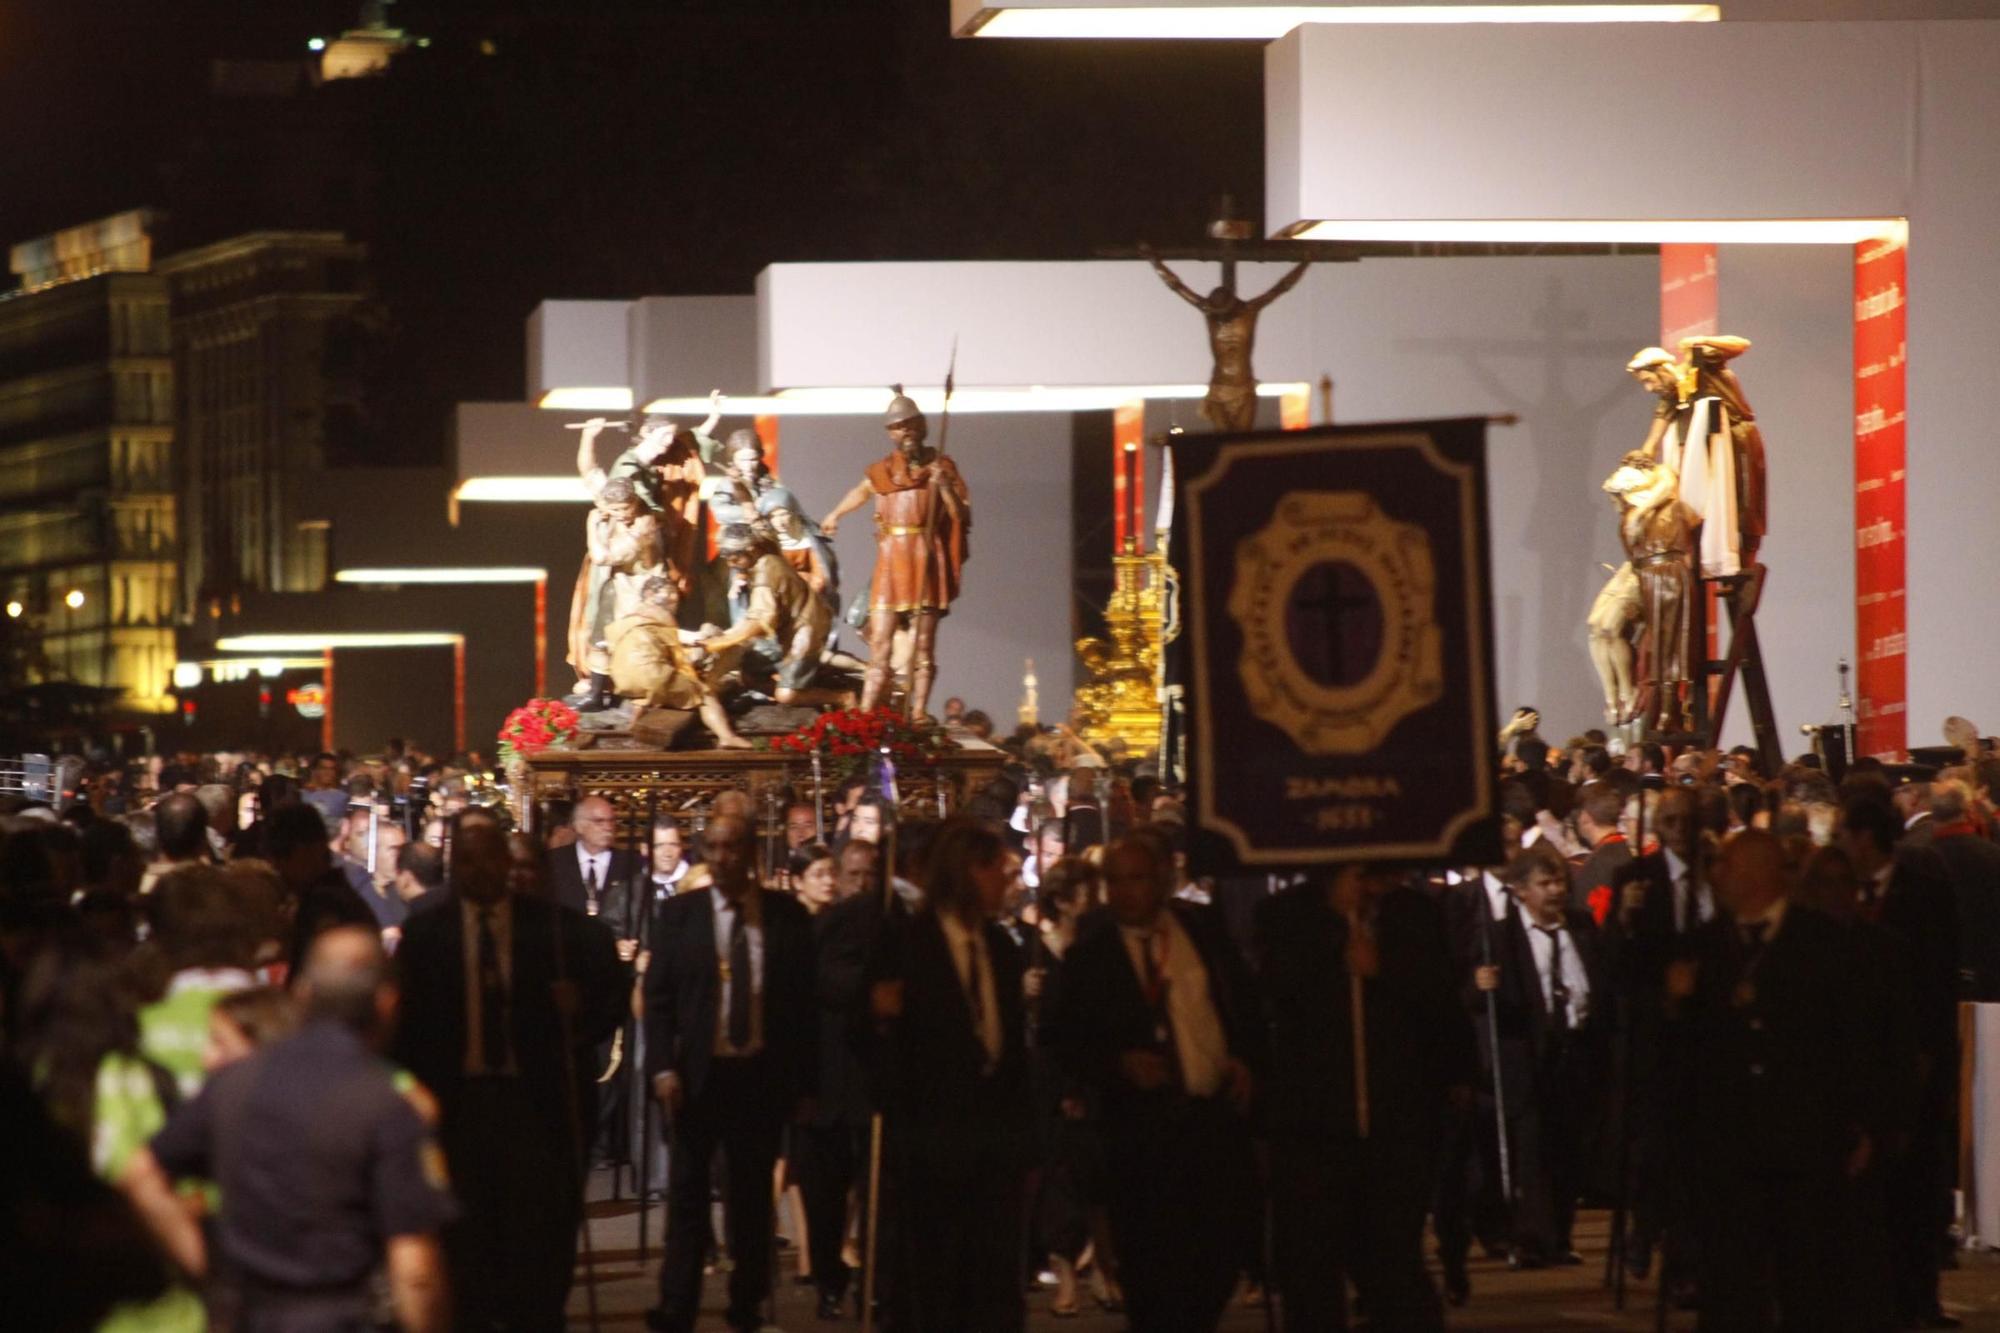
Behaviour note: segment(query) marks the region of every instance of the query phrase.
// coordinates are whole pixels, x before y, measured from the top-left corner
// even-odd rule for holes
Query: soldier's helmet
[[[901,384],[892,386],[893,396],[885,412],[884,423],[885,427],[913,419],[921,419],[924,415],[913,399],[905,394]]]

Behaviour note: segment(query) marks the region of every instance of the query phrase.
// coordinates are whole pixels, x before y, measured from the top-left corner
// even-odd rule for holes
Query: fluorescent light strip
[[[1091,386],[1036,386],[960,389],[953,394],[951,406],[955,413],[1062,412],[1109,410],[1134,401],[1198,400],[1206,396],[1208,386],[1197,384]],[[781,390],[777,395],[725,398],[721,406],[725,415],[859,416],[880,418],[890,396],[880,387],[824,386]],[[454,497],[457,502],[588,502],[589,495],[575,474],[472,477],[460,481]],[[644,410],[678,416],[707,415],[708,398],[661,398],[647,404]],[[934,416],[943,410],[942,386],[908,386],[907,391],[922,411]],[[349,570],[336,573],[337,582],[415,582],[427,580],[389,578],[385,575],[418,571]],[[1311,391],[1306,382],[1273,381],[1258,384],[1257,396],[1272,399]],[[505,581],[438,578],[430,581]]]
[[[321,657],[265,657],[214,658],[197,660],[193,664],[205,670],[224,669],[242,667],[266,674],[276,674],[281,670],[316,668],[322,664]]]
[[[218,651],[273,654],[366,648],[384,648],[454,646],[463,641],[464,635],[444,632],[386,632],[382,633],[269,633],[222,637],[217,642]]]
[[[354,568],[337,571],[333,578],[338,583],[389,585],[420,584],[500,584],[533,583],[547,578],[547,570],[533,567],[454,567],[392,568]]]
[[[1628,219],[1378,220],[1327,220],[1298,225],[1288,230],[1299,239],[1317,241],[1477,243],[1611,243],[1848,244],[1901,233],[1907,226],[1902,219],[1868,218],[1823,218],[1819,219],[1696,219],[1650,220]]]
[[[539,502],[589,502],[590,496],[581,479],[573,474],[543,476],[501,476],[469,478],[459,484],[455,496],[460,501]]]
[[[1616,22],[1710,22],[1720,19],[1720,6],[1712,3],[1670,3],[1666,4],[1276,5],[1225,5],[1173,7],[1073,7],[1037,6],[989,8],[960,30],[960,35],[1003,38],[1138,39],[1243,39],[1274,40],[1301,26],[1315,24],[1612,23]]]
[[[633,406],[633,393],[629,387],[560,387],[546,390],[536,404],[541,407],[558,410],[601,411],[629,412]]]
[[[1206,396],[1208,386],[1200,384],[1125,385],[989,386],[958,389],[951,399],[952,411],[965,413],[1066,412],[1106,410],[1137,400],[1198,400]],[[888,394],[880,388],[851,386],[821,386],[782,389],[775,395],[723,399],[724,415],[877,415],[887,407]],[[647,404],[645,410],[679,416],[708,413],[707,398],[662,398]],[[924,412],[937,415],[943,408],[942,386],[911,386],[906,390]],[[1305,386],[1279,382],[1259,385],[1259,396],[1276,397]]]

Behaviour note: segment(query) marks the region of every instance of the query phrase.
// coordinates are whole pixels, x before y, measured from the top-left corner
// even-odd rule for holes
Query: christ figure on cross
[[[1212,376],[1199,414],[1219,431],[1248,431],[1255,426],[1257,384],[1252,365],[1257,320],[1262,310],[1292,288],[1303,276],[1312,261],[1301,261],[1264,293],[1246,301],[1237,294],[1233,259],[1222,260],[1222,282],[1205,297],[1193,292],[1158,256],[1148,244],[1139,249],[1169,289],[1205,315],[1213,360]]]

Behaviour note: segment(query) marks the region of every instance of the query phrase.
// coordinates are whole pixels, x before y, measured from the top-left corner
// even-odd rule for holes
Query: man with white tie
[[[1507,1095],[1508,1142],[1516,1163],[1515,1249],[1520,1267],[1578,1263],[1571,1241],[1572,1223],[1598,1126],[1596,1087],[1602,1087],[1606,1049],[1601,939],[1589,912],[1570,906],[1568,866],[1552,849],[1533,846],[1519,854],[1502,874],[1522,908],[1501,925],[1506,949],[1473,973],[1476,991],[1495,995],[1499,1034],[1498,1058]]]
[[[1101,1111],[1106,1149],[1108,1212],[1134,1328],[1175,1332],[1214,1329],[1245,1262],[1245,1237],[1255,1235],[1247,1117],[1255,1067],[1262,1064],[1263,1028],[1249,971],[1214,909],[1170,898],[1174,878],[1171,852],[1160,840],[1136,835],[1111,845],[1103,861],[1112,926],[1083,933],[1064,961],[1063,980],[1042,1026],[1060,1065]]]

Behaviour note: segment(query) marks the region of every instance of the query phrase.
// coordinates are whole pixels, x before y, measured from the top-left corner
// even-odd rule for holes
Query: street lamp
[[[72,588],[65,594],[64,601],[66,606],[72,610],[80,609],[85,604],[85,593],[80,589]]]
[[[24,604],[18,600],[11,600],[6,603],[6,615],[11,619],[19,619],[24,613]]]

